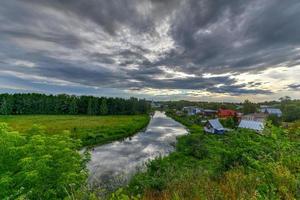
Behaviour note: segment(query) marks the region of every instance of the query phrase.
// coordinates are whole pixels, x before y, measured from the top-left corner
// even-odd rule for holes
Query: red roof
[[[233,110],[225,109],[219,109],[218,114],[218,115],[220,118],[225,117],[233,117],[237,115],[237,112]]]

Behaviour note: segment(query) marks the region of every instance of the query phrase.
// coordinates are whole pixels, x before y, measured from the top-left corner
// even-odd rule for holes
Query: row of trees
[[[128,99],[116,98],[96,97],[92,96],[74,96],[64,94],[56,95],[49,95],[33,93],[28,94],[0,94],[0,115],[21,114],[68,114],[75,115],[79,114],[98,115],[108,115],[131,114],[142,114],[147,113],[150,109],[150,103],[143,99],[132,98]]]

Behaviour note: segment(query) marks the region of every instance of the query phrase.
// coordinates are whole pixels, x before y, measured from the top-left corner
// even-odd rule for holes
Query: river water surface
[[[187,134],[188,133],[185,127],[167,116],[162,112],[155,112],[155,113],[145,131],[139,133],[134,136],[123,141],[119,141],[97,147],[91,152],[91,160],[87,166],[90,173],[89,178],[89,182],[92,187],[99,187],[107,189],[113,189],[126,183],[134,173],[145,168],[145,163],[159,156],[165,156],[175,150],[174,145],[176,141],[176,137]]]

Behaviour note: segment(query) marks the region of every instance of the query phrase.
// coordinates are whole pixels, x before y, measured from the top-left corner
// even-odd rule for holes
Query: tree
[[[2,102],[0,102],[0,114],[5,115],[13,114],[12,112],[13,108],[12,101],[10,97],[8,96],[9,97],[4,97],[2,100]]]
[[[284,121],[289,122],[290,122],[300,119],[300,106],[293,104],[289,104],[291,105],[285,105],[284,111],[283,113],[283,117]]]
[[[256,105],[248,100],[245,100],[243,106],[243,113],[246,114],[255,113],[256,111]]]
[[[92,115],[93,113],[92,103],[92,99],[90,97],[88,101],[87,113],[88,115]]]
[[[70,114],[74,115],[78,113],[78,110],[76,98],[73,98],[69,106],[69,114]]]
[[[108,109],[106,99],[102,99],[101,101],[100,108],[100,115],[106,115],[108,113]]]
[[[276,115],[269,115],[268,118],[269,122],[270,120],[274,126],[280,126],[281,124],[281,118],[280,118]]]
[[[283,111],[286,107],[291,101],[291,97],[287,96],[283,97],[279,98],[279,99],[281,103],[281,109],[283,109]]]
[[[87,96],[72,96],[64,94],[56,95],[49,95],[41,94],[32,93],[28,94],[0,94],[0,114],[8,115],[9,114],[87,114],[92,115],[103,114],[143,114],[148,112],[149,108],[148,102],[145,100],[141,100],[134,98],[129,99],[115,98],[111,98]],[[102,109],[100,107],[102,102]]]

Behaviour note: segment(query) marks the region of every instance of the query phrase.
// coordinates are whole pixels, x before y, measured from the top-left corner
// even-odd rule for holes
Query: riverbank
[[[95,145],[101,145],[109,143],[118,140],[129,137],[144,129],[148,124],[150,120],[150,115],[131,115],[97,116],[87,116],[65,115],[11,115],[9,116],[0,116],[0,122],[4,122],[6,123],[15,130],[26,135],[26,133],[30,131],[33,125],[36,125],[43,128],[46,134],[51,135],[60,134],[65,130],[69,131],[71,138],[81,140],[81,147],[91,147]]]
[[[87,186],[88,171],[87,173],[86,165],[89,160],[89,154],[81,154],[77,151],[84,146],[104,143],[130,136],[147,126],[150,118],[148,115],[116,116],[93,116],[39,115],[19,116],[0,116],[0,199],[17,199],[21,198],[30,199],[36,199],[37,197],[41,199],[88,199],[85,197],[74,198],[77,194],[87,196],[90,191]],[[112,156],[111,160],[115,159]]]
[[[89,180],[90,186],[107,190],[112,191],[119,187],[124,186],[128,181],[137,171],[145,169],[145,163],[158,157],[162,157],[166,156],[175,150],[174,145],[177,137],[188,133],[184,126],[168,117],[164,113],[156,111],[151,119],[149,124],[145,130],[123,141],[118,141],[108,144],[96,147],[91,152],[91,160],[88,164],[89,173],[90,175]]]
[[[300,168],[300,152],[299,148],[300,136],[300,130],[285,130],[271,126],[268,127],[264,135],[259,135],[253,132],[244,130],[236,131],[223,135],[204,134],[201,126],[194,121],[186,117],[179,117],[172,113],[168,114],[186,126],[189,130],[190,134],[179,138],[177,143],[175,152],[164,158],[159,158],[149,163],[147,171],[135,175],[127,187],[120,190],[118,194],[138,197],[142,199],[217,199],[296,199],[300,197]]]

